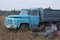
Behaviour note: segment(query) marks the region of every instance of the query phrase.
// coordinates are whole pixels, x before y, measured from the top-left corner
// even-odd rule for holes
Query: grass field
[[[4,23],[5,16],[1,16],[0,19],[0,40],[49,40],[49,37],[45,37],[43,36],[43,32],[32,32],[32,31],[20,32],[20,30],[16,31],[11,31],[5,28]],[[57,38],[54,38],[54,40],[57,40]]]

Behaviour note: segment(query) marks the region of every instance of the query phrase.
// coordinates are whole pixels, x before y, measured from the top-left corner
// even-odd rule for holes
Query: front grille
[[[10,19],[6,19],[7,26],[8,24],[11,25],[12,25],[12,20]]]

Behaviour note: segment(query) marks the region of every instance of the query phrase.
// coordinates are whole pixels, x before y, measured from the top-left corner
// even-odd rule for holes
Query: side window
[[[28,15],[30,15],[31,14],[31,10],[29,9],[28,11]]]
[[[37,10],[32,10],[32,15],[37,15]]]

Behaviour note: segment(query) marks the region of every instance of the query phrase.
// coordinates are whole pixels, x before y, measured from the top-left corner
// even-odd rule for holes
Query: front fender
[[[26,23],[30,24],[30,23],[29,19],[17,19],[17,23],[16,23],[18,28],[19,28],[21,23]]]

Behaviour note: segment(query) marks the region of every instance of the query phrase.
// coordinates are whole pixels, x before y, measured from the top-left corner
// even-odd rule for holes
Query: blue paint
[[[31,12],[28,16],[27,9],[23,9],[23,11],[22,9],[19,15],[8,15],[10,16],[6,17],[5,22],[5,26],[10,26],[10,28],[19,28],[21,23],[28,23],[29,24],[29,28],[32,29],[36,29],[39,23],[39,14],[38,9],[31,9],[30,8]],[[32,15],[32,11],[35,10],[37,11],[36,15]]]

